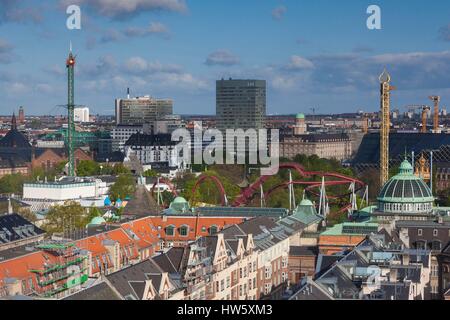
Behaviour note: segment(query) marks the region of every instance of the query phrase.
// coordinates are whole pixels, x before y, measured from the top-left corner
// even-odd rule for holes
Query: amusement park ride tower
[[[391,78],[389,74],[385,68],[383,72],[379,78],[381,85],[381,119],[380,142],[380,186],[382,186],[388,181],[389,177],[389,142],[390,120],[390,92],[396,88],[390,85]]]
[[[70,50],[69,55],[66,62],[66,66],[68,71],[68,102],[67,106],[68,112],[68,152],[69,156],[68,159],[68,176],[75,176],[75,170],[74,147],[74,136],[75,132],[74,115],[75,104],[74,101],[74,69],[76,60],[72,52],[72,45],[70,45]]]

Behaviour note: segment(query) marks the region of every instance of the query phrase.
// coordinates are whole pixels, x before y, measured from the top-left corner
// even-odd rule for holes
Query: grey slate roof
[[[12,242],[20,240],[38,236],[45,233],[43,230],[37,227],[33,224],[21,216],[17,214],[9,214],[5,215],[0,215],[0,245],[6,243]]]
[[[122,300],[106,282],[101,282],[103,283],[98,284],[67,297],[63,300]]]
[[[114,287],[120,295],[126,299],[131,299],[140,300],[142,299],[145,286],[145,281],[150,280],[149,276],[150,274],[155,275],[161,274],[162,270],[151,260],[146,260],[137,264],[126,268],[120,271],[107,275],[107,280],[109,281],[110,285]]]

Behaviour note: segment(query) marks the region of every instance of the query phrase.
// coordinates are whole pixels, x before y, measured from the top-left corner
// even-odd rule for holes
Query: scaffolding
[[[44,251],[45,257],[50,260],[49,254],[57,261],[51,263],[45,263],[42,268],[28,270],[35,274],[37,283],[39,288],[36,293],[46,298],[52,298],[67,290],[85,283],[88,279],[88,256],[84,254],[74,243],[64,240],[50,240],[35,246]]]

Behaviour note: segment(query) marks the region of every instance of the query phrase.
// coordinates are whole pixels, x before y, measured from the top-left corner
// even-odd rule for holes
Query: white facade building
[[[119,151],[124,152],[125,150],[125,144],[132,135],[136,133],[143,133],[144,129],[142,125],[117,125],[116,127],[112,129],[111,134],[112,140],[113,142],[112,147],[112,151]]]
[[[22,201],[30,205],[33,212],[45,210],[55,205],[60,205],[67,201],[75,201],[81,203],[100,203],[100,199],[102,202],[109,191],[107,183],[99,179],[85,178],[67,178],[59,181],[51,182],[41,182],[25,183],[23,189],[23,197]]]
[[[90,122],[90,115],[89,108],[87,107],[80,107],[74,109],[74,121],[83,123]]]

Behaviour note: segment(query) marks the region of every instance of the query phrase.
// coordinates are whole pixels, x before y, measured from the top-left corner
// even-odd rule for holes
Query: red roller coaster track
[[[304,167],[296,163],[285,163],[280,165],[280,169],[294,169],[301,177],[322,177],[338,179],[339,180],[333,180],[325,181],[325,186],[345,185],[351,183],[355,183],[355,191],[362,189],[365,185],[363,182],[357,179],[349,177],[345,175],[337,173],[323,172],[310,172],[305,170]],[[260,191],[260,186],[272,176],[261,176],[259,179],[247,188],[243,190],[234,202],[232,206],[236,207],[246,205],[250,202],[255,194]],[[321,181],[293,181],[293,185],[300,185],[307,186],[307,190],[316,195],[316,193],[312,192],[312,189],[320,187],[322,183]],[[265,193],[266,198],[277,189],[289,186],[290,182],[285,182],[272,188]],[[336,199],[344,197],[346,195],[341,195],[337,196],[328,196],[332,199]]]
[[[221,205],[224,206],[228,205],[225,190],[221,182],[217,177],[213,176],[202,175],[197,181],[191,191],[191,202],[195,204],[195,195],[198,188],[203,182],[207,180],[211,180],[216,185],[219,190],[221,197]]]
[[[321,172],[313,172],[307,171],[300,164],[294,163],[285,163],[280,165],[280,169],[291,169],[298,173],[301,176],[306,178],[319,177],[331,178],[335,180],[325,180],[325,187],[343,185],[347,185],[351,183],[355,183],[355,192],[361,190],[365,185],[362,181],[339,173]],[[260,187],[272,176],[261,176],[258,180],[242,191],[232,204],[233,207],[248,205],[254,196],[256,194],[260,192]],[[222,206],[228,205],[225,192],[223,185],[217,177],[203,175],[197,181],[191,192],[193,201],[198,188],[204,181],[209,180],[214,182],[218,189],[222,199]],[[293,181],[293,185],[300,185],[305,186],[307,191],[314,195],[319,195],[313,189],[321,187],[322,181]],[[275,190],[288,187],[290,183],[289,182],[285,182],[273,187],[264,194],[267,199]],[[336,196],[328,196],[329,199],[341,199],[350,195],[350,193]],[[351,205],[347,205],[338,212],[345,212]]]

